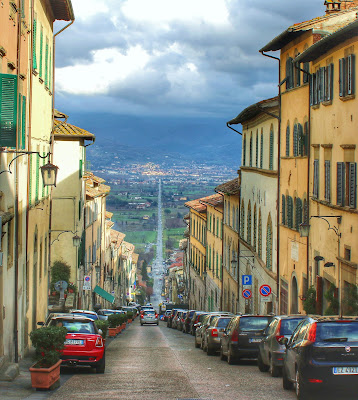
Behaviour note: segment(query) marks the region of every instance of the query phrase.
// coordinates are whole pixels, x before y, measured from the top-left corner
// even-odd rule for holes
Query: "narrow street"
[[[130,399],[153,400],[200,399],[231,400],[235,399],[244,400],[284,400],[295,399],[295,392],[287,392],[282,389],[282,380],[271,378],[268,374],[259,372],[255,361],[244,361],[237,365],[231,366],[221,360],[216,356],[208,356],[200,349],[194,348],[194,337],[169,328],[162,321],[159,326],[141,326],[137,318],[123,334],[111,342],[107,349],[106,356],[106,371],[104,375],[97,375],[90,371],[78,371],[51,396],[51,400],[70,398],[74,400],[79,399]]]

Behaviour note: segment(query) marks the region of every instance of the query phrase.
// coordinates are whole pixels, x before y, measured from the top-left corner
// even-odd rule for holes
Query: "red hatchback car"
[[[72,315],[64,316],[63,315],[54,318],[50,321],[49,326],[62,326],[66,328],[68,332],[66,336],[65,346],[61,353],[62,365],[74,367],[77,366],[90,366],[95,368],[97,373],[104,373],[105,369],[105,346],[102,337],[93,320],[85,317]]]

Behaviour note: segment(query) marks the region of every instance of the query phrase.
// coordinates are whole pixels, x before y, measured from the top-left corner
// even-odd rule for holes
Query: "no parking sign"
[[[265,297],[269,296],[271,293],[271,287],[269,285],[265,284],[261,286],[259,290],[261,295]]]
[[[244,289],[242,292],[242,296],[246,299],[247,299],[251,298],[252,294],[251,290],[249,289]]]

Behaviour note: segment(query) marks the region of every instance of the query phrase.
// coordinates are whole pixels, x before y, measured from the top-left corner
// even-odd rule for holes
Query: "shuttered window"
[[[243,164],[245,167],[246,163],[246,135],[244,136],[243,145]]]
[[[355,67],[355,56],[352,54],[347,57],[347,94],[349,95],[354,94],[354,84],[355,84],[354,80],[355,74],[354,75]]]
[[[17,76],[8,74],[0,74],[0,147],[16,147],[17,116]]]
[[[269,222],[267,227],[266,238],[266,267],[271,270],[272,268],[272,226],[271,222]]]
[[[286,131],[286,156],[289,157],[290,155],[290,128],[291,127],[287,126]]]
[[[258,255],[262,260],[262,225],[261,212],[259,212],[258,232]]]
[[[260,167],[262,170],[263,166],[263,133],[261,133],[261,137],[260,150]]]
[[[282,195],[282,205],[281,209],[282,215],[282,224],[285,225],[286,223],[286,200],[285,195]]]
[[[83,175],[83,160],[79,160],[79,178],[81,179]]]
[[[295,66],[296,66],[295,71],[295,83],[296,87],[300,86],[301,84],[301,65],[300,63],[296,63]]]
[[[329,160],[325,160],[325,200],[329,202],[330,202],[331,198],[331,175],[330,162]]]
[[[349,207],[354,208],[356,208],[356,204],[357,186],[357,164],[355,163],[349,163],[349,174],[348,178],[349,188]]]
[[[319,160],[317,159],[314,160],[313,171],[313,197],[318,198],[319,196]]]
[[[260,166],[258,164],[258,146],[259,142],[258,137],[258,133],[257,131],[256,138],[256,150],[255,148],[256,152],[255,151],[256,155],[256,165],[255,163],[256,167]]]
[[[26,96],[23,96],[22,99],[22,109],[21,116],[22,114],[21,121],[21,143],[20,145],[21,149],[25,149],[26,147]]]
[[[270,134],[269,151],[269,169],[272,170],[273,170],[273,166],[274,148],[274,134],[272,129],[271,128]]]
[[[326,69],[327,73],[326,78],[326,82],[325,101],[331,101],[333,100],[333,96],[334,76],[334,67],[333,63],[332,63],[328,65]]]
[[[293,200],[291,196],[287,196],[287,224],[289,228],[293,228]]]
[[[308,122],[305,122],[304,124],[303,141],[303,155],[306,156],[308,155],[309,141],[309,136],[308,138],[309,132],[309,126]]]
[[[303,70],[306,71],[308,72],[306,73],[305,71],[303,74],[303,83],[308,83],[309,81],[309,62],[305,62],[303,65]]]
[[[39,64],[40,62],[39,71],[39,75],[41,79],[43,75],[43,28],[41,24],[40,33],[40,53]]]
[[[306,199],[304,199],[303,204],[303,221],[304,223],[308,223],[308,203]]]
[[[294,157],[297,157],[298,155],[298,124],[296,124],[294,125],[293,138],[293,153]]]
[[[241,209],[241,230],[240,235],[242,239],[244,239],[245,225],[245,213],[244,202],[242,202]]]
[[[32,67],[33,69],[37,69],[37,57],[36,53],[37,49],[37,21],[35,18],[33,21],[33,43],[32,62]]]
[[[295,224],[295,228],[298,232],[300,224],[303,222],[303,212],[302,201],[300,198],[296,198],[296,207]]]
[[[252,167],[252,160],[253,156],[252,151],[252,135],[250,135],[249,152],[250,150],[249,157],[249,166]]]
[[[303,128],[301,124],[298,124],[297,128],[298,130],[297,134],[298,142],[298,156],[303,156],[304,154],[304,142],[305,138],[304,137]]]
[[[337,205],[345,206],[345,203],[345,163],[343,162],[337,162]]]
[[[290,57],[289,57],[286,62],[286,89],[290,89],[293,88],[294,84],[294,76],[293,59]]]
[[[256,252],[257,242],[257,219],[256,204],[254,210],[253,227],[253,246]]]
[[[49,85],[49,52],[49,48],[48,39],[46,38],[45,56],[45,86],[48,87]]]
[[[356,55],[352,54],[347,57],[339,60],[339,96],[342,97],[349,95],[355,94],[355,56]]]
[[[247,243],[251,244],[251,206],[250,202],[248,207],[247,224]]]

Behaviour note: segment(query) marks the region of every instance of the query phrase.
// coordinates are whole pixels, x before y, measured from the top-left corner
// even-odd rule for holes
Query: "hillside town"
[[[57,109],[55,105],[55,46],[62,33],[76,23],[71,0],[17,0],[1,3],[0,12],[0,304],[0,381],[16,382],[22,364],[33,351],[33,335],[47,326],[63,327],[68,322],[93,323],[90,312],[109,320],[109,314],[127,314],[127,326],[111,337],[102,336],[102,324],[93,328],[98,337],[96,345],[110,356],[120,341],[144,340],[145,334],[134,331],[146,323],[144,310],[150,310],[157,326],[161,323],[156,309],[198,313],[195,327],[199,328],[199,314],[236,318],[243,316],[266,316],[268,325],[273,317],[314,315],[318,322],[325,316],[347,316],[347,322],[358,316],[358,256],[355,252],[358,224],[357,195],[357,114],[356,81],[358,67],[355,56],[358,43],[358,0],[322,0],[323,15],[288,27],[257,50],[261,57],[268,57],[277,70],[276,94],[241,109],[223,124],[231,135],[236,135],[239,149],[236,165],[218,171],[217,167],[200,164],[162,166],[151,162],[135,163],[126,167],[115,159],[111,165],[99,166],[92,172],[88,162],[87,146],[95,147],[96,134],[71,124],[71,109]],[[150,230],[157,235],[155,243],[145,243],[145,250],[137,250],[137,243],[126,241],[126,222],[121,221],[121,231],[115,229],[116,217],[123,211],[114,195],[107,208],[107,198],[112,194],[108,179],[118,195],[128,198],[126,206],[132,213],[142,212],[140,223],[153,223]],[[162,219],[178,204],[186,206],[186,215],[174,215],[183,226],[180,242],[169,249],[162,244]],[[259,354],[258,365],[261,372],[270,370],[272,376],[282,375],[288,389],[295,385],[297,399],[309,399],[301,374],[289,376],[282,364],[276,370],[270,359],[262,360]],[[212,379],[206,374],[195,393],[190,374],[185,372],[186,392],[155,395],[150,398],[211,398],[204,386]],[[213,190],[195,198],[175,191],[161,202],[167,185],[214,184]],[[159,185],[158,193],[151,192],[149,201],[139,189],[130,195],[128,184],[146,185]],[[207,337],[198,342],[195,330],[187,331],[184,316],[179,330],[195,335],[195,346],[211,351]],[[60,398],[77,390],[71,376],[53,397]],[[226,353],[221,341],[220,357],[231,365],[241,358],[228,347]],[[267,399],[292,398],[279,385],[269,390]],[[337,361],[332,374],[358,376],[358,360],[354,359],[353,372],[336,370],[345,363]],[[340,339],[347,353],[358,348],[345,337]],[[230,383],[239,391],[242,383],[229,381],[226,398],[234,399]],[[79,362],[66,355],[62,362],[74,368]],[[104,373],[104,358],[95,365],[97,373]],[[85,339],[67,339],[66,343],[81,345]],[[171,328],[174,314],[163,314]],[[316,324],[313,335],[307,325],[312,344],[316,341]],[[59,31],[54,30],[55,21],[65,22]],[[153,342],[160,337],[143,330]],[[68,317],[75,310],[88,316]],[[148,212],[154,201],[157,215]],[[173,347],[177,338],[171,335],[168,340]],[[262,394],[257,393],[245,398],[259,399]],[[125,398],[116,392],[107,398]],[[137,319],[135,307],[143,308]],[[132,357],[121,347],[120,354]],[[129,361],[118,368],[136,364]],[[90,365],[93,360],[82,353]],[[289,342],[280,341],[283,349]],[[17,390],[9,384],[6,390]],[[190,344],[187,336],[183,347]],[[219,368],[211,365],[204,370]]]

